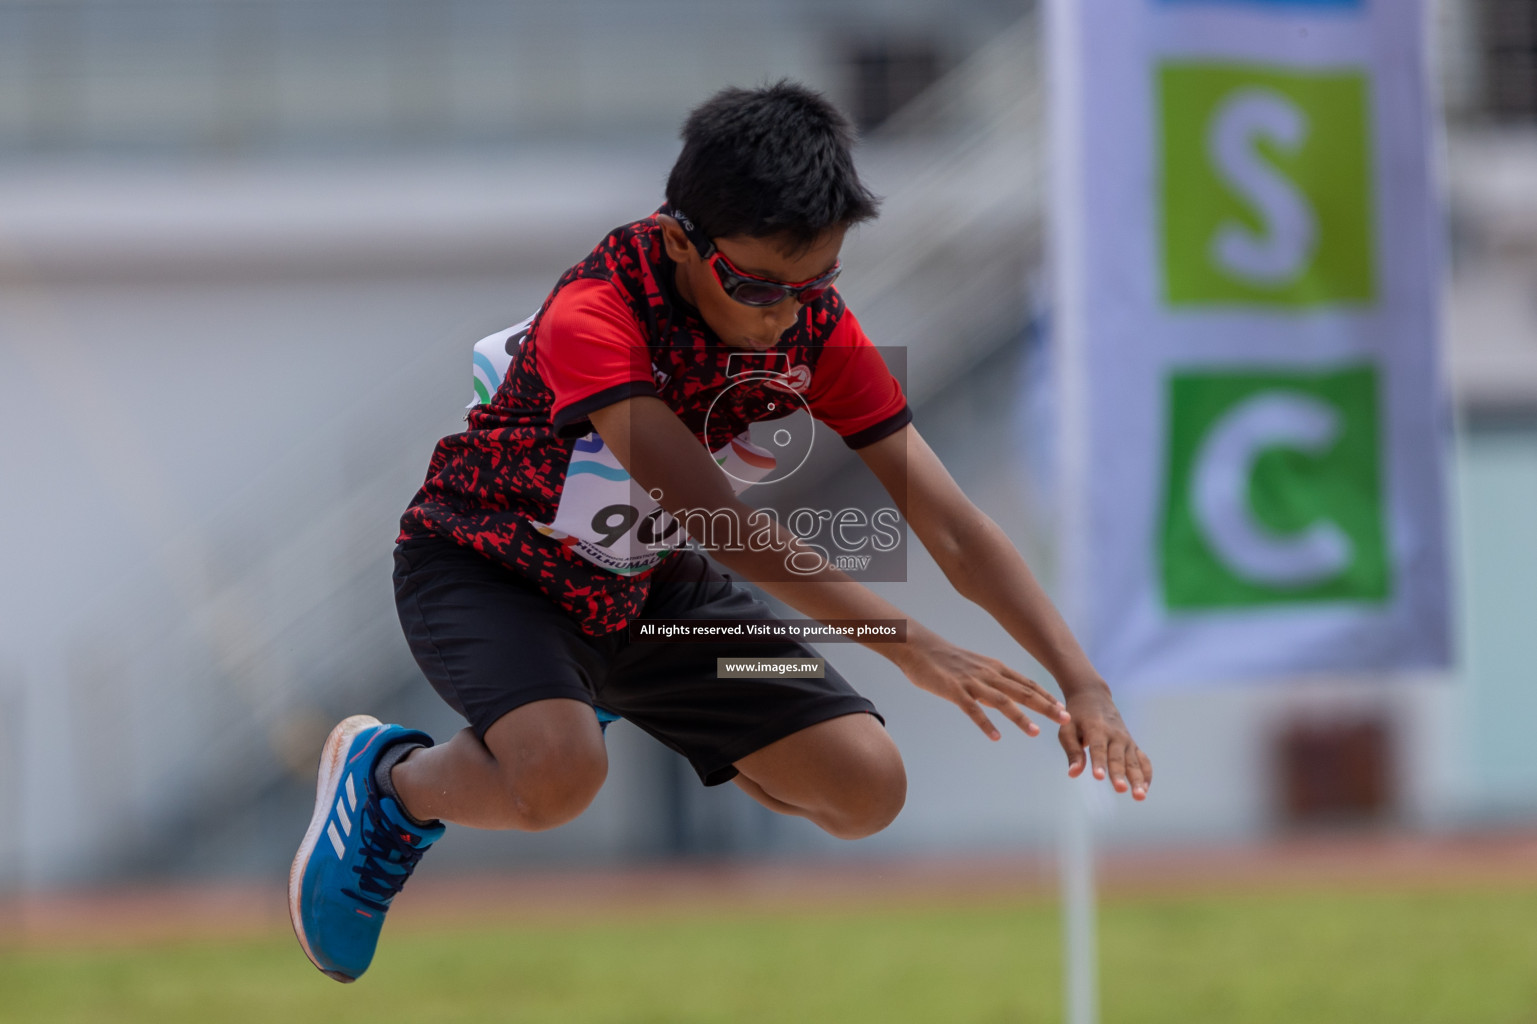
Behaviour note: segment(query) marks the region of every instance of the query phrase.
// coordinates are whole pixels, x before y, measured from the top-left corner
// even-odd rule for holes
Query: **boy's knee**
[[[499,778],[496,820],[499,827],[527,831],[549,830],[571,821],[587,808],[603,784],[607,774],[607,757],[602,735],[591,719],[590,707],[572,721],[567,703],[550,701],[539,707],[533,706],[516,721],[509,716],[509,728],[492,727],[497,735],[487,734]]]
[[[824,829],[840,839],[860,839],[880,832],[894,821],[905,804],[907,782],[904,765],[893,747],[891,751],[865,761],[857,772],[840,781],[836,810],[823,825]]]
[[[536,744],[519,749],[515,762],[501,762],[501,827],[526,831],[541,831],[555,828],[576,818],[589,806],[605,781],[607,769],[606,755],[600,743],[595,750],[578,745]]]
[[[532,752],[512,769],[503,773],[504,813],[508,827],[526,831],[541,831],[555,828],[577,818],[590,804],[606,779],[607,761],[600,748],[598,752],[550,749]]]
[[[588,807],[601,787],[606,775],[606,764],[587,761],[568,766],[563,772],[514,781],[509,788],[508,798],[514,819],[513,827],[525,831],[541,831],[555,828],[576,818]]]

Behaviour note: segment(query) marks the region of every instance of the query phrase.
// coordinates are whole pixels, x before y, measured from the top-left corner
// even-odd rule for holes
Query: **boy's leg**
[[[590,804],[606,777],[607,757],[601,731],[591,705],[577,700],[555,698],[525,704],[502,716],[486,730],[483,741],[468,727],[440,746],[415,749],[395,766],[390,776],[407,812],[421,819],[433,818],[477,828],[537,831],[553,828],[572,820]]]
[[[390,770],[390,781],[410,814],[488,829],[544,830],[571,820],[589,804],[607,775],[607,757],[588,682],[603,675],[612,644],[595,643],[541,593],[484,557],[446,540],[406,543],[396,549],[396,603],[409,647],[430,683],[471,725],[442,745],[413,751]]]
[[[581,812],[601,785],[608,766],[586,679],[605,670],[604,654],[581,637],[574,624],[539,595],[482,557],[445,541],[398,545],[395,577],[397,605],[409,645],[432,685],[472,726],[438,748],[427,734],[356,715],[334,728],[321,755],[314,813],[289,874],[290,915],[302,948],[319,969],[338,980],[352,981],[369,968],[386,913],[423,854],[444,832],[442,819],[491,828],[549,829]]]
[[[706,786],[735,780],[744,791],[775,811],[805,817],[835,836],[858,839],[887,826],[904,804],[906,784],[901,758],[870,702],[859,695],[829,663],[820,679],[718,677],[717,657],[730,655],[768,658],[816,656],[812,649],[791,641],[754,641],[726,646],[705,641],[629,641],[596,691],[600,702],[688,758]],[[772,609],[697,552],[685,549],[674,553],[657,571],[642,619],[772,620]]]
[[[896,746],[880,723],[870,714],[855,713],[820,722],[767,745],[735,762],[739,773],[732,781],[762,804],[777,812],[806,818],[831,834],[844,839],[862,838],[886,828],[902,809],[906,793],[905,769]]]

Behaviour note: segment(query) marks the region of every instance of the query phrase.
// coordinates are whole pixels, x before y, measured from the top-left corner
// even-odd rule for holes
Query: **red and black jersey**
[[[677,292],[655,215],[612,231],[588,257],[565,273],[528,326],[506,339],[511,362],[491,401],[470,410],[466,430],[438,442],[425,482],[402,517],[400,540],[439,535],[474,550],[527,579],[594,636],[622,629],[645,603],[651,571],[671,541],[682,540],[676,524],[628,477],[591,426],[589,413],[631,396],[654,396],[665,402],[743,488],[774,459],[747,439],[749,425],[806,409],[858,449],[905,427],[912,417],[900,386],[833,288],[809,305],[773,348],[762,353],[726,347]],[[773,374],[775,388],[741,387],[744,371]],[[800,404],[782,400],[791,388]]]

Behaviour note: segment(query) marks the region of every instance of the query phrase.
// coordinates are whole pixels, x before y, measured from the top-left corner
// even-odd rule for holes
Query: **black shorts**
[[[492,561],[447,539],[409,539],[396,547],[394,579],[397,609],[411,651],[433,688],[482,736],[496,720],[523,704],[553,697],[579,700],[627,719],[688,759],[706,786],[722,784],[738,774],[733,762],[773,742],[818,722],[852,713],[879,713],[828,663],[824,678],[717,679],[717,657],[818,657],[817,652],[802,643],[782,640],[723,643],[694,640],[631,642],[625,629],[599,638],[583,633],[577,623],[526,581]],[[640,619],[773,619],[771,608],[693,549],[681,549],[668,556],[656,570]]]

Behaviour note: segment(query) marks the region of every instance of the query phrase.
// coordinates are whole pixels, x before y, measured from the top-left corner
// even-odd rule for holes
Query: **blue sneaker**
[[[324,746],[320,760],[315,811],[292,866],[289,881],[289,906],[293,929],[307,957],[326,975],[344,983],[356,980],[370,965],[388,907],[426,850],[445,830],[439,823],[426,828],[409,820],[395,799],[380,792],[374,776],[381,752],[403,741],[430,747],[433,741],[425,733],[382,723],[369,715],[347,717],[333,729]]]

